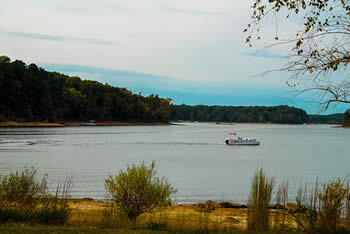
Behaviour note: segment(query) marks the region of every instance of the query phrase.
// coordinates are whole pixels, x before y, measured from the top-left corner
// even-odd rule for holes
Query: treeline
[[[267,107],[259,106],[242,107],[224,106],[204,106],[172,105],[169,98],[165,99],[153,94],[147,97],[132,92],[124,88],[115,87],[95,81],[87,80],[82,80],[78,77],[72,77],[55,72],[48,72],[34,64],[27,65],[19,60],[12,61],[6,56],[0,56],[0,121],[6,121],[10,120],[19,122],[30,121],[47,121],[51,122],[72,121],[86,121],[90,120],[103,121],[144,122],[168,122],[172,120],[199,121],[246,122],[262,122],[299,124],[309,122],[309,118],[304,110],[292,107],[284,106]]]
[[[261,106],[238,107],[228,106],[209,106],[201,105],[195,106],[181,105],[177,105],[172,108],[172,112],[171,117],[174,120],[197,121],[209,121],[232,122],[244,122],[277,123],[300,124],[309,122],[309,117],[305,111],[294,107],[290,107],[285,105],[271,107]]]
[[[344,114],[343,126],[350,127],[350,109],[348,109]]]
[[[310,122],[312,123],[329,124],[342,124],[344,119],[344,114],[338,113],[340,114],[322,115],[309,115],[310,117]]]
[[[20,122],[27,121],[47,121],[51,122],[64,121],[85,121],[89,120],[104,121],[147,122],[168,122],[170,118],[171,108],[171,99],[163,99],[158,97],[158,95],[151,95],[147,97],[135,94],[124,88],[113,87],[107,84],[103,84],[96,81],[86,80],[82,80],[78,77],[70,77],[66,75],[55,72],[49,72],[33,64],[27,65],[20,60],[12,61],[6,56],[0,56],[0,121],[11,120]]]

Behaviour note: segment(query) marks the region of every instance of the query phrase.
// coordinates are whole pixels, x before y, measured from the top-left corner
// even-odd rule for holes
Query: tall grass
[[[43,224],[57,224],[55,225],[63,224],[67,221],[70,211],[67,201],[58,198],[58,194],[65,195],[65,196],[69,194],[69,188],[71,188],[71,180],[67,179],[63,184],[59,185],[56,189],[56,197],[49,192],[47,179],[47,175],[44,175],[41,179],[37,179],[37,170],[33,168],[26,168],[21,172],[10,173],[10,175],[0,176],[0,223],[13,222],[17,222]]]
[[[348,179],[342,180],[338,178],[331,181],[320,186],[317,179],[315,186],[314,185],[309,190],[305,184],[304,188],[300,186],[296,200],[297,200],[298,209],[295,211],[290,213],[297,224],[299,229],[305,232],[318,233],[323,232],[330,233],[337,232],[346,228],[346,225],[340,226],[340,221],[343,216],[344,219],[348,215],[349,195]]]
[[[124,212],[121,211],[119,206],[118,205],[118,204],[112,202],[108,202],[105,208],[102,212],[102,215],[100,223],[102,227],[114,228],[118,227],[127,228],[135,227],[136,223],[137,222],[133,223]]]
[[[289,184],[288,180],[285,180],[279,185],[275,198],[276,205],[280,208],[281,208],[285,209],[286,205],[288,202],[288,194]],[[288,214],[283,210],[284,211],[280,211],[276,212],[275,216],[275,220],[274,225],[275,223],[275,229],[280,230],[282,230],[286,229],[286,219]]]
[[[253,178],[252,184],[251,185],[251,189],[248,201],[248,230],[260,231],[269,230],[269,218],[268,211],[271,201],[272,197],[272,193],[274,186],[274,178],[269,178],[264,174],[263,169],[258,169]]]
[[[71,196],[73,185],[73,176],[66,176],[64,180],[57,183],[56,187],[54,191],[55,191],[55,197],[62,199],[66,199],[71,198]]]
[[[315,185],[309,189],[307,185],[303,186],[300,185],[298,191],[296,199],[298,209],[295,211],[291,211],[290,213],[297,224],[298,230],[305,232],[317,232],[317,221],[318,217],[317,210],[317,203],[318,199],[317,198],[319,189],[318,179]]]

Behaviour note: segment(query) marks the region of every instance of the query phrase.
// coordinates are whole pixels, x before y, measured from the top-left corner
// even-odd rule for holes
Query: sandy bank
[[[57,123],[37,122],[19,122],[11,121],[8,121],[4,122],[0,122],[0,127],[62,127],[65,125]]]
[[[219,207],[211,209],[200,207],[196,204],[179,204],[159,209],[153,214],[145,214],[140,217],[139,222],[148,222],[149,220],[158,221],[163,223],[167,223],[168,226],[176,228],[180,226],[186,229],[190,230],[199,225],[205,225],[215,227],[225,228],[246,229],[247,225],[248,210],[245,208],[221,208]],[[98,220],[102,219],[105,212],[111,207],[112,203],[109,203],[101,201],[95,201],[91,199],[73,199],[69,201],[69,205],[72,210],[72,215],[69,222],[71,224],[81,224],[98,225]],[[291,227],[296,226],[292,218],[286,214],[286,211],[280,210],[282,211],[272,209],[270,213],[273,221],[277,213],[286,215],[285,224]]]

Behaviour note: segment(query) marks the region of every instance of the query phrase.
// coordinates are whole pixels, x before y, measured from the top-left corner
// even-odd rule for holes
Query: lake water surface
[[[289,125],[251,124],[221,125],[198,123],[185,123],[180,125],[158,126],[91,127],[41,128],[0,128],[0,170],[2,174],[32,166],[49,175],[50,182],[55,183],[64,180],[66,175],[74,175],[73,196],[100,199],[104,199],[104,179],[131,164],[138,164],[144,161],[148,164],[155,160],[158,174],[167,178],[171,184],[179,190],[175,197],[177,202],[189,202],[204,201],[209,199],[221,201],[226,200],[245,203],[248,197],[251,178],[258,167],[263,167],[268,175],[276,177],[277,183],[288,178],[290,186],[290,200],[294,199],[296,190],[300,183],[315,183],[317,176],[319,181],[325,182],[336,177],[346,177],[350,172],[350,129],[335,128],[328,125]],[[238,132],[240,136],[258,138],[261,142],[261,146],[228,146],[224,144],[224,138],[232,131]]]

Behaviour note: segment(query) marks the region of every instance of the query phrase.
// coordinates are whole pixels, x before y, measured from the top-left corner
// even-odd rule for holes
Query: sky
[[[124,87],[134,92],[148,95],[155,93],[163,97],[173,98],[173,104],[206,105],[232,105],[236,106],[255,105],[288,105],[303,108],[309,113],[320,113],[320,107],[313,95],[296,96],[294,91],[285,84],[290,74],[282,73],[261,74],[265,71],[281,67],[284,61],[283,56],[287,54],[290,48],[283,47],[260,50],[275,37],[275,24],[267,22],[265,30],[268,36],[252,48],[245,44],[246,35],[243,31],[250,19],[252,0],[244,1],[222,0],[218,1],[204,0],[149,0],[145,1],[135,0],[31,0],[2,0],[0,11],[0,55],[7,55],[13,60],[18,59],[28,63],[35,63],[48,70],[78,76],[84,79],[90,79],[120,87]],[[336,105],[321,114],[344,112],[348,105]],[[281,35],[295,29],[295,24],[291,23],[286,27],[278,30]]]

